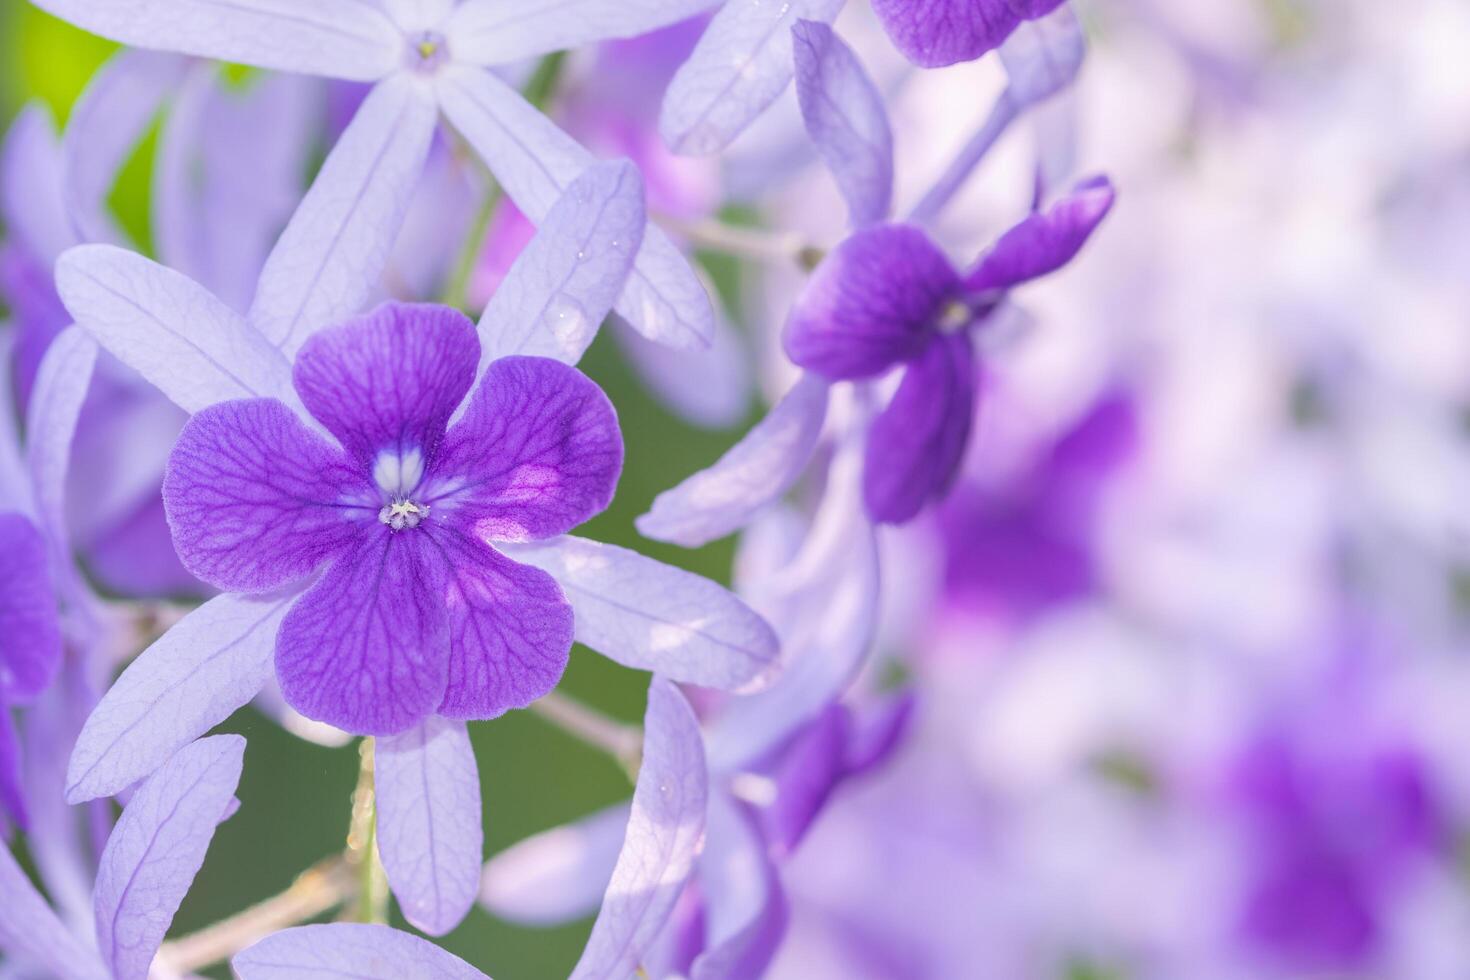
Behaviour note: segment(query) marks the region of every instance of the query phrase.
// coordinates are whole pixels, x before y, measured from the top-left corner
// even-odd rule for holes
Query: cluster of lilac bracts
[[[73,929],[80,871],[36,853],[62,919],[39,898],[8,854],[0,855],[0,950],[61,977],[143,977],[220,821],[233,812],[244,744],[235,736],[200,737],[256,697],[289,724],[315,723],[376,739],[377,838],[389,882],[409,923],[434,936],[457,926],[476,900],[512,921],[551,922],[601,911],[575,977],[758,975],[777,949],[786,922],[779,869],[839,783],[879,765],[902,737],[912,705],[903,694],[844,701],[878,630],[877,524],[902,524],[948,492],[968,438],[985,332],[1013,288],[1069,263],[1113,204],[1111,186],[1095,178],[1057,196],[1039,179],[1034,211],[960,274],[918,224],[890,223],[894,144],[878,89],[831,26],[841,1],[582,0],[537,11],[502,0],[320,0],[306,15],[274,0],[42,0],[44,10],[129,46],[97,79],[59,140],[34,113],[19,122],[6,150],[8,283],[19,334],[9,365],[28,409],[23,442],[4,432],[0,549],[0,815],[26,829],[29,805],[64,788],[26,775],[44,762],[18,750],[11,714],[51,686],[64,659],[83,679],[74,692],[23,717],[32,741],[48,730],[72,743],[63,796],[73,805],[117,795],[128,802],[116,827],[95,835],[95,937]],[[610,314],[641,338],[698,358],[726,329],[689,260],[651,217],[676,206],[629,161],[600,162],[517,93],[507,65],[596,41],[642,35],[718,6],[668,87],[656,128],[673,152],[696,156],[726,149],[794,80],[808,134],[848,202],[852,234],[823,258],[789,315],[784,350],[803,375],[760,425],[717,464],[662,495],[638,525],[645,535],[691,547],[743,529],[736,593],[630,551],[568,535],[612,501],[624,458],[615,407],[575,365]],[[500,855],[483,871],[479,780],[465,725],[533,704],[558,685],[574,639],[626,666],[653,672],[634,800]],[[477,325],[452,307],[383,300],[424,182],[443,179],[441,116],[538,230],[504,271]],[[1059,3],[874,1],[874,9],[901,52],[923,67],[976,59],[1005,42],[1008,119],[1071,83],[1082,53],[1078,24]],[[379,925],[285,929],[233,958],[241,977],[317,976],[327,966],[365,976],[480,975],[430,944]],[[268,76],[244,96],[224,96],[202,58],[372,85],[298,205],[287,177],[303,158],[302,81]],[[131,251],[101,205],[112,176],[162,101],[183,80],[166,129],[156,205],[161,263]],[[75,556],[107,593],[211,593],[106,684],[131,622],[126,607],[95,595]],[[75,432],[88,480],[131,489],[71,539],[66,471]],[[255,155],[266,203],[239,208],[236,188],[210,187],[235,147]],[[802,518],[779,503],[816,466],[824,471],[821,504]],[[122,421],[173,447],[166,461],[109,436]],[[117,548],[150,556],[148,581],[113,578]],[[61,184],[26,201],[18,180]],[[706,688],[697,712],[678,684]],[[937,211],[952,185],[915,211]]]

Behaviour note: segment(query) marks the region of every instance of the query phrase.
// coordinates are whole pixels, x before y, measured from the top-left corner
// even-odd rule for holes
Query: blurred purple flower
[[[1059,6],[1064,0],[873,0],[873,7],[887,33],[905,57],[921,67],[934,68],[976,59],[998,47],[1025,21],[1041,18]]]

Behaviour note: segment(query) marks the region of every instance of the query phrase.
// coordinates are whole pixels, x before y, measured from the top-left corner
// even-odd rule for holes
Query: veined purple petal
[[[919,354],[937,329],[946,303],[958,293],[961,281],[949,262],[923,231],[911,225],[889,224],[859,231],[840,245],[819,266],[794,307],[783,337],[784,348],[792,361],[833,381],[871,377]]]
[[[728,0],[716,14],[690,56],[669,85],[659,123],[660,132],[669,147],[680,154],[707,155],[724,149],[785,90],[793,75],[792,27],[798,20],[831,21],[842,7],[844,0],[784,0],[778,4],[764,0]]]
[[[431,715],[421,724],[401,734],[377,740],[374,772],[377,806],[377,840],[388,879],[406,920],[423,931],[438,937],[457,926],[473,904],[478,891],[483,847],[480,782],[474,754],[464,723]]]
[[[374,294],[427,159],[438,116],[430,92],[417,78],[399,74],[374,87],[333,149],[266,262],[250,312],[250,321],[289,356],[300,350],[314,332],[330,326],[359,311]]]
[[[749,688],[766,680],[777,659],[780,643],[770,626],[734,594],[708,579],[615,546],[566,535],[549,542],[509,547],[509,555],[548,571],[563,587],[575,613],[576,640],[620,664],[686,683],[725,690]]]
[[[693,475],[656,497],[650,511],[637,519],[637,529],[647,537],[695,548],[746,526],[759,511],[786,493],[801,475],[815,451],[826,417],[830,387],[820,375],[805,373],[758,425],[712,466]]]
[[[354,542],[365,526],[378,527],[375,495],[365,503],[371,492],[366,480],[335,448],[307,428],[300,418],[276,400],[259,399],[221,403],[199,412],[185,426],[168,461],[162,493],[176,549],[187,570],[220,589],[261,593],[301,579]]]
[[[612,498],[622,466],[623,446],[615,412],[603,391],[578,370],[546,357],[507,357],[492,363],[471,397],[463,418],[450,429],[425,502],[461,527],[472,528],[476,538],[501,541],[537,540],[562,534],[604,510]]]
[[[95,952],[69,932],[29,880],[7,848],[0,847],[0,905],[6,912],[0,916],[0,951],[22,964],[37,966],[60,980],[104,980],[110,975]]]
[[[300,714],[355,734],[390,735],[408,730],[436,710],[446,691],[450,636],[445,600],[446,566],[427,536],[411,530],[399,533],[379,524],[332,564],[324,576],[299,599],[285,618],[277,640],[275,667],[284,697]]]
[[[18,736],[9,706],[0,701],[0,840],[8,839],[8,824],[14,824],[24,831],[30,828],[29,812],[23,787],[21,772],[21,754]]]
[[[749,811],[722,791],[711,795],[707,847],[699,862],[700,882],[706,905],[706,948],[695,960],[690,973],[693,980],[731,980],[738,977],[757,977],[763,975],[784,934],[787,920],[787,906],[777,875]]]
[[[551,357],[573,365],[578,362],[621,293],[641,242],[646,222],[642,179],[630,161],[623,160],[594,165],[574,181],[545,217],[532,241],[525,247],[490,300],[479,325],[482,346],[481,373],[498,357],[523,355]]]
[[[1022,106],[1035,104],[1062,91],[1074,82],[1085,57],[1085,37],[1079,19],[1070,6],[1064,5],[1045,16],[1022,24],[999,49],[999,56],[1007,71],[1009,97]]]
[[[63,137],[66,203],[80,242],[118,242],[122,236],[106,205],[120,170],[143,139],[170,92],[177,87],[189,63],[178,55],[125,49],[112,57],[96,74],[73,107]]]
[[[66,249],[77,243],[64,198],[63,179],[65,169],[60,139],[49,109],[40,103],[31,103],[17,115],[6,136],[0,155],[0,212],[3,216],[8,238],[22,247],[40,263],[48,267]]]
[[[415,489],[422,474],[432,471],[448,420],[470,389],[480,353],[473,323],[452,307],[389,302],[362,316],[314,335],[301,349],[294,368],[295,384],[308,410],[336,436],[351,457],[370,471],[381,462],[385,453],[402,464],[402,486],[383,486],[384,491],[408,493]]]
[[[232,594],[218,595],[187,615],[131,662],[92,711],[76,741],[68,768],[66,798],[72,804],[118,793],[152,773],[175,752],[222,721],[257,694],[270,676],[278,631],[297,595],[254,597]]]
[[[720,0],[562,0],[554,4],[527,4],[518,0],[470,0],[459,5],[445,31],[456,57],[477,65],[498,65],[607,39],[635,37],[682,20],[717,4]]]
[[[62,640],[56,600],[52,587],[45,539],[31,522],[19,513],[0,513],[0,706],[19,700],[29,700],[46,688],[54,677],[61,658]]]
[[[431,524],[423,526],[451,569],[447,596],[451,636],[448,686],[437,712],[454,719],[491,719],[512,709],[525,707],[553,689],[564,674],[573,639],[573,610],[555,580],[544,571],[513,561],[462,531]]]
[[[441,108],[447,118],[483,158],[510,197],[531,222],[541,222],[568,186],[596,161],[592,155],[502,81],[482,69],[451,65],[438,74],[436,81]],[[646,225],[642,243],[616,308],[635,330],[652,340],[683,350],[707,347],[714,325],[710,299],[694,270],[670,240],[655,224]]]
[[[797,91],[806,128],[848,204],[851,227],[858,228],[884,221],[890,212],[893,180],[893,152],[892,135],[883,98],[854,53],[827,24],[802,19],[793,28]]]
[[[965,279],[965,287],[975,293],[1006,289],[1056,271],[1072,261],[1111,209],[1115,200],[1115,192],[1108,178],[1100,176],[1083,182],[1044,211],[1033,214],[1003,235]]]
[[[870,430],[863,477],[864,500],[870,515],[878,522],[900,524],[912,519],[928,502],[947,491],[959,467],[971,430],[975,396],[975,372],[970,340],[966,332],[937,338],[909,367],[890,405],[875,419]]]
[[[347,0],[315,0],[307,7],[294,0],[140,0],[125,4],[87,0],[41,0],[36,6],[89,32],[135,47],[177,52],[284,71],[364,81],[378,79],[399,67],[405,42],[391,21],[375,6]]]
[[[231,961],[241,980],[343,980],[406,980],[417,977],[433,977],[437,980],[489,980],[484,974],[434,944],[410,934],[379,925],[348,923],[337,923],[296,927],[274,933],[237,954]]]
[[[657,677],[651,683],[645,723],[644,752],[625,841],[587,945],[572,975],[572,980],[623,980],[635,972],[646,949],[660,932],[692,872],[703,845],[708,793],[706,768],[698,722],[688,702],[673,684]]]
[[[514,924],[545,927],[567,923],[596,913],[613,872],[629,821],[630,807],[623,803],[608,807],[578,821],[534,835],[504,850],[484,865],[479,903],[494,916]]]
[[[56,337],[43,357],[36,379],[27,413],[27,461],[39,519],[51,548],[53,567],[62,590],[66,591],[70,583],[62,576],[73,574],[72,550],[66,517],[66,479],[78,420],[90,386],[98,351],[96,343],[78,327],[69,327]]]
[[[976,59],[998,46],[1024,21],[1042,16],[1056,8],[1063,0],[873,0],[873,7],[889,36],[904,55],[918,66],[933,68]]]
[[[202,863],[217,825],[232,812],[235,792],[242,770],[245,740],[236,734],[204,738],[182,750],[132,795],[100,858],[95,896],[98,945],[116,980],[144,980],[161,941]]]

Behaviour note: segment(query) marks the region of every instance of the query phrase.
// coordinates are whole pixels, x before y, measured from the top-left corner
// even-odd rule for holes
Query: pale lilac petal
[[[959,468],[972,425],[975,397],[975,371],[969,335],[963,333],[938,338],[908,368],[891,402],[871,425],[863,478],[864,498],[869,514],[880,523],[902,524],[913,518],[928,503],[947,492]]]
[[[446,689],[450,639],[445,601],[445,567],[426,536],[410,531],[398,534],[379,524],[359,545],[336,560],[321,579],[298,600],[284,620],[277,640],[276,671],[286,702],[307,717],[355,734],[388,735],[404,732],[431,714],[442,700]]]
[[[236,734],[204,738],[183,749],[131,796],[100,858],[95,896],[98,945],[116,980],[146,980],[154,955],[202,863],[217,826],[233,811],[234,795],[242,770],[245,740]]]
[[[512,357],[493,361],[473,395],[462,419],[450,429],[426,502],[459,526],[472,529],[478,538],[499,541],[539,540],[565,532],[604,510],[611,501],[622,466],[623,446],[615,412],[603,391],[576,369],[548,358]]]
[[[95,952],[66,929],[7,849],[0,847],[0,905],[5,911],[0,917],[0,951],[20,962],[41,968],[58,980],[106,980],[108,972]]]
[[[473,322],[450,307],[389,302],[368,313],[314,335],[300,350],[294,368],[295,385],[305,406],[342,444],[352,458],[366,470],[373,471],[382,452],[406,461],[417,454],[417,466],[404,465],[404,470],[431,471],[449,419],[470,388],[480,353]],[[411,485],[393,489],[408,493],[418,484],[416,476],[403,476]]]
[[[548,356],[575,366],[621,293],[642,240],[646,220],[642,179],[630,161],[623,160],[593,165],[570,185],[540,224],[536,235],[521,253],[488,303],[479,325],[482,348],[480,373],[496,358],[514,355]]]
[[[400,29],[404,33],[437,30],[444,25],[460,0],[378,0],[380,6]]]
[[[975,59],[1000,45],[1023,21],[1043,16],[1058,6],[1062,0],[886,0],[873,0],[873,8],[893,42],[909,60],[923,67],[939,67]]]
[[[137,149],[172,90],[178,86],[188,66],[187,60],[176,55],[125,49],[108,61],[94,76],[71,110],[63,138],[66,202],[80,242],[118,242],[122,236],[107,206],[120,170]]]
[[[606,808],[576,822],[537,834],[509,847],[487,862],[483,871],[479,901],[486,910],[502,920],[519,925],[546,927],[568,923],[597,913],[612,875],[629,821],[630,807],[625,803]]]
[[[74,804],[118,793],[152,773],[177,750],[221,722],[256,695],[270,676],[277,634],[295,595],[260,598],[228,594],[213,598],[183,618],[128,665],[87,719],[73,750],[67,774],[67,801]]]
[[[3,217],[8,238],[23,246],[30,255],[48,268],[65,249],[78,244],[65,201],[63,178],[65,171],[60,139],[49,109],[39,102],[28,105],[17,115],[8,132],[0,156],[0,213]]]
[[[704,840],[708,787],[703,749],[697,718],[676,685],[656,677],[650,687],[644,730],[644,750],[625,841],[584,953],[572,974],[572,980],[622,980],[637,971],[643,953],[660,932],[696,865]]]
[[[80,329],[70,326],[52,342],[41,362],[28,407],[26,456],[39,520],[52,550],[53,569],[58,575],[70,573],[73,569],[70,539],[66,518],[66,497],[67,475],[78,418],[89,389],[98,351],[96,343]]]
[[[133,253],[108,245],[83,245],[62,254],[56,269],[58,290],[76,323],[93,336],[107,351],[135,370],[186,411],[194,412],[224,400],[277,397],[293,408],[300,403],[290,382],[290,367],[284,356],[236,314],[191,279]]]
[[[284,71],[363,81],[379,79],[401,65],[404,41],[391,21],[373,4],[355,0],[314,0],[308,5],[292,0],[41,0],[38,7],[87,31],[133,47],[176,52]]]
[[[480,783],[475,757],[463,722],[432,716],[408,732],[377,740],[374,761],[378,844],[390,884],[407,921],[434,937],[445,934],[459,924],[473,904],[478,891],[483,842]]]
[[[250,307],[265,259],[301,198],[303,180],[315,142],[321,87],[317,81],[294,75],[265,75],[243,89],[224,78],[215,64],[196,63],[174,99],[161,133],[153,183],[153,231],[160,261],[206,286],[232,309],[244,312]]]
[[[801,19],[826,22],[834,18],[845,0],[793,0],[777,3],[761,0],[727,0],[706,30],[688,60],[675,75],[667,90],[659,122],[660,134],[675,153],[704,156],[722,151],[756,119],[786,88],[793,76],[793,26]]]
[[[431,91],[418,78],[400,74],[374,87],[334,147],[264,265],[249,320],[290,357],[316,332],[358,312],[375,292],[424,166],[438,118]]]
[[[7,703],[34,698],[49,685],[55,675],[61,659],[62,641],[56,596],[53,591],[45,538],[27,518],[15,512],[0,513],[0,711],[5,711]]]
[[[533,4],[518,0],[470,0],[460,4],[445,31],[457,59],[480,65],[498,65],[603,40],[634,37],[675,23],[716,5],[720,0],[552,0]]]
[[[792,311],[782,338],[787,354],[797,364],[833,380],[864,378],[880,374],[896,363],[919,355],[938,326],[947,302],[959,293],[960,279],[944,255],[922,230],[912,225],[889,224],[858,231],[827,256],[811,278]]]
[[[976,293],[1003,290],[1054,272],[1073,260],[1112,208],[1116,194],[1107,177],[1095,177],[1080,184],[1045,210],[1033,214],[1002,236],[965,279],[965,286]]]
[[[776,872],[749,812],[722,792],[715,792],[710,799],[707,847],[699,862],[700,882],[705,904],[706,949],[693,961],[691,980],[728,980],[735,977],[761,977],[784,935],[788,909]]]
[[[890,212],[893,185],[893,140],[883,97],[849,46],[826,24],[802,19],[793,28],[797,93],[806,128],[848,204],[850,226],[857,228],[884,221]]]
[[[576,640],[622,665],[655,673],[680,682],[725,690],[742,689],[765,679],[776,660],[780,643],[768,624],[735,595],[711,580],[612,545],[569,536],[536,545],[516,545],[506,551],[512,557],[548,571],[561,585],[575,612]]]
[[[376,495],[338,449],[305,427],[301,419],[278,401],[261,399],[221,403],[199,412],[186,424],[169,459],[161,492],[178,557],[192,574],[221,590],[266,592],[308,576],[329,558],[349,547],[365,526],[378,527]],[[369,496],[373,503],[348,507],[344,499]]]
[[[1044,17],[1021,24],[999,49],[999,56],[1007,72],[1009,97],[1022,106],[1038,103],[1064,90],[1076,80],[1085,56],[1085,37],[1078,17],[1069,5],[1063,5]]]
[[[479,154],[520,210],[534,223],[541,223],[568,186],[595,161],[592,155],[503,82],[487,72],[464,66],[449,66],[436,77],[441,108],[447,118]],[[616,305],[617,311],[640,333],[654,341],[684,350],[707,347],[714,326],[711,302],[694,269],[662,231],[652,224],[646,226],[633,270]]]
[[[431,976],[439,980],[488,980],[485,975],[451,954],[424,939],[380,925],[338,923],[296,927],[275,933],[234,956],[231,963],[241,980],[372,980],[402,980]]]
[[[805,374],[755,428],[712,466],[657,496],[649,512],[636,519],[638,531],[647,537],[695,548],[744,527],[765,507],[785,494],[801,475],[814,452],[825,421],[829,395],[829,385],[815,374]]]
[[[557,582],[545,572],[508,559],[480,541],[456,530],[443,528],[432,522],[421,528],[441,550],[451,570],[448,596],[451,642],[448,685],[437,712],[454,719],[492,719],[512,709],[525,707],[552,690],[564,674],[573,640],[573,611]]]
[[[650,341],[626,327],[614,330],[613,335],[624,355],[643,383],[665,406],[691,425],[707,429],[729,429],[746,418],[754,389],[753,367],[746,340],[723,313],[717,310],[711,345],[707,350],[679,351]]]
[[[855,714],[850,714],[843,764],[847,775],[863,775],[883,765],[903,743],[911,727],[918,697],[911,689],[891,694]]]

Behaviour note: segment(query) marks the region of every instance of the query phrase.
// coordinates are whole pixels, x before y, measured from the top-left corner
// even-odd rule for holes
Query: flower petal
[[[572,980],[622,980],[636,972],[643,953],[659,933],[695,867],[703,845],[708,791],[706,768],[698,722],[688,702],[673,684],[657,677],[651,683],[645,722],[644,750],[625,841],[585,950],[572,974]]]
[[[363,81],[375,80],[399,67],[403,40],[391,21],[374,5],[348,0],[315,0],[308,6],[293,0],[135,0],[125,3],[98,3],[93,0],[39,0],[38,7],[87,31],[133,47],[177,52],[284,71]]]
[[[576,369],[547,358],[510,357],[492,363],[471,398],[464,416],[449,432],[426,501],[480,538],[499,541],[537,540],[563,533],[602,511],[611,501],[621,469],[624,447],[613,407],[599,387]]]
[[[541,223],[568,186],[594,162],[593,156],[503,82],[481,69],[450,65],[437,77],[440,106],[446,117],[483,158],[508,195],[532,222]],[[698,349],[707,346],[714,327],[711,300],[689,262],[656,225],[648,224],[633,269],[615,307],[635,330],[652,340],[677,348]]]
[[[893,185],[893,138],[882,96],[852,50],[827,24],[801,19],[793,28],[797,92],[806,128],[848,204],[850,223],[854,229],[884,221],[890,211]]]
[[[8,240],[22,247],[36,260],[49,268],[62,251],[78,243],[65,200],[63,181],[65,170],[61,142],[49,109],[38,101],[26,106],[14,119],[6,136],[0,156],[0,213],[4,219]]]
[[[40,967],[59,980],[105,980],[109,975],[97,954],[69,932],[29,880],[8,849],[0,846],[0,904],[6,911],[0,918],[0,951],[21,963]]]
[[[733,977],[754,977],[763,975],[786,930],[787,907],[777,874],[749,812],[721,791],[711,795],[709,814],[709,842],[700,860],[700,882],[706,905],[706,949],[693,961],[691,980],[722,980]]]
[[[431,524],[423,528],[441,550],[451,571],[448,598],[451,639],[448,686],[437,712],[453,719],[492,719],[512,709],[525,707],[554,688],[565,671],[573,639],[573,610],[555,580],[544,571],[510,560],[487,545],[460,532]]]
[[[834,381],[870,377],[919,354],[936,329],[946,302],[959,291],[959,279],[949,262],[923,231],[911,225],[891,224],[861,230],[838,246],[819,266],[794,307],[783,337],[784,348],[793,362]]]
[[[445,601],[445,567],[426,536],[413,530],[394,532],[380,525],[330,567],[325,576],[302,596],[284,620],[277,642],[276,669],[284,697],[300,714],[355,734],[390,735],[408,730],[436,710],[446,690],[450,638]]]
[[[528,4],[520,0],[470,0],[460,4],[445,31],[457,59],[480,65],[505,64],[598,41],[634,37],[673,24],[715,5],[720,0],[562,0],[554,4]]]
[[[411,977],[431,976],[441,980],[488,980],[484,974],[434,944],[413,935],[380,925],[336,923],[289,928],[266,937],[233,957],[232,964],[241,980],[339,980],[346,975],[358,980],[404,980]]]
[[[999,49],[999,55],[1008,75],[1007,93],[1020,106],[1032,105],[1059,93],[1074,82],[1084,60],[1086,43],[1080,20],[1069,5],[1063,5],[1048,15],[1022,24]]]
[[[1064,0],[934,0],[921,4],[908,0],[873,0],[873,8],[890,38],[909,60],[922,67],[939,67],[976,59],[1000,45],[1022,21],[1043,16],[1058,6]]]
[[[331,326],[360,311],[379,288],[379,281],[426,163],[438,115],[429,89],[412,76],[399,75],[374,86],[331,152],[264,265],[250,313],[251,322],[289,357],[295,354],[315,331]]]
[[[377,839],[387,876],[405,918],[418,929],[439,937],[458,925],[473,904],[478,891],[483,846],[480,782],[475,758],[464,723],[431,715],[421,724],[402,734],[379,739],[375,747],[374,773],[377,808]]]
[[[588,347],[622,291],[639,248],[646,223],[642,178],[629,160],[595,164],[573,182],[541,222],[536,235],[523,250],[492,297],[479,324],[482,347],[480,373],[496,358],[514,355],[548,356],[574,366]]]
[[[66,799],[72,804],[116,794],[149,775],[179,749],[224,720],[258,693],[270,676],[277,635],[296,594],[260,598],[226,594],[211,599],[185,617],[134,659],[117,679],[87,719],[73,749],[67,773]]]
[[[92,78],[71,111],[63,138],[66,203],[81,242],[118,242],[122,236],[106,202],[125,163],[138,148],[171,91],[177,87],[189,63],[181,56],[126,49],[113,56]]]
[[[821,435],[829,401],[829,385],[816,374],[804,374],[759,424],[717,462],[657,496],[649,512],[636,519],[637,529],[646,537],[696,548],[746,526],[759,511],[786,493],[805,470]]]
[[[39,519],[52,551],[52,567],[64,589],[66,581],[62,576],[75,574],[66,515],[66,495],[67,475],[77,423],[90,386],[98,352],[96,343],[79,328],[69,327],[55,338],[43,358],[34,385],[27,414],[27,461]]]
[[[7,710],[3,705],[33,698],[50,684],[60,663],[62,640],[56,598],[52,588],[45,539],[28,519],[17,513],[0,513],[0,711]]]
[[[1115,192],[1109,179],[1099,176],[1083,182],[1044,211],[1033,214],[1003,235],[965,279],[965,287],[976,293],[1006,289],[1054,272],[1072,261],[1111,209],[1115,200]]]
[[[792,26],[800,19],[828,22],[841,10],[844,0],[792,0],[778,4],[762,0],[728,0],[716,14],[687,61],[674,76],[666,94],[659,122],[659,130],[667,145],[678,154],[710,155],[726,148],[785,90],[793,75]]]
[[[732,593],[708,579],[612,545],[569,536],[551,541],[507,548],[508,555],[548,571],[561,584],[575,612],[576,640],[627,667],[651,671],[676,681],[725,690],[744,688],[764,679],[777,658],[779,642],[768,624]]]
[[[290,382],[290,368],[285,358],[241,318],[195,282],[182,275],[125,250],[106,245],[83,245],[65,252],[56,264],[57,289],[76,323],[93,336],[106,350],[135,370],[186,411],[194,412],[224,400],[276,397],[294,408],[299,402]]]
[[[98,945],[116,980],[146,980],[155,953],[203,861],[217,825],[233,811],[235,791],[242,771],[245,740],[236,734],[204,738],[183,749],[131,796],[100,857],[95,897]]]
[[[974,411],[975,373],[969,336],[964,333],[937,338],[922,355],[911,364],[891,402],[872,424],[863,476],[864,500],[870,515],[880,523],[902,524],[913,518],[932,499],[942,496],[954,479],[968,441]]]
[[[189,572],[222,590],[264,592],[301,579],[348,546],[368,523],[377,528],[377,501],[347,503],[347,498],[368,498],[365,478],[352,469],[339,451],[305,427],[301,419],[278,401],[259,399],[218,404],[196,414],[183,429],[167,464],[162,493],[175,547]]]
[[[610,806],[576,822],[548,830],[518,842],[492,858],[484,867],[479,904],[498,918],[517,925],[549,927],[591,916],[598,911],[621,849],[630,814],[630,807],[625,803]]]

